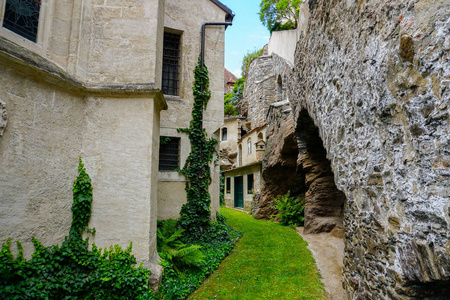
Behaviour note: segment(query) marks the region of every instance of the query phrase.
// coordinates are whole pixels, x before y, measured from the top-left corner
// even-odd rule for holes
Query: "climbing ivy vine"
[[[125,250],[116,245],[102,251],[94,243],[89,251],[88,238],[84,239],[81,234],[85,231],[92,234],[96,232],[87,228],[91,214],[91,206],[93,198],[91,181],[80,158],[78,170],[79,174],[74,183],[72,211],[73,215],[72,224],[69,234],[60,246],[56,245],[45,247],[37,239],[33,238],[35,250],[30,260],[24,258],[22,245],[17,241],[18,254],[15,258],[11,251],[11,239],[2,245],[0,252],[0,299],[7,299],[153,299],[153,293],[149,290],[148,281],[150,271],[141,265],[135,268],[136,258],[131,254],[132,244]]]
[[[81,239],[82,232],[87,228],[91,215],[91,206],[93,198],[93,188],[91,184],[91,180],[84,167],[81,157],[79,159],[79,164],[78,168],[79,174],[73,185],[73,197],[72,212],[73,214],[72,223],[69,235],[70,239],[74,240]]]
[[[211,197],[208,191],[209,186],[211,182],[211,175],[210,164],[213,160],[215,151],[215,147],[218,141],[212,138],[207,138],[206,132],[202,127],[203,111],[206,107],[211,95],[209,88],[209,74],[206,66],[201,68],[200,57],[195,68],[194,73],[195,79],[193,88],[194,102],[192,113],[192,117],[189,128],[183,128],[178,130],[188,134],[191,144],[191,151],[186,161],[185,166],[179,171],[188,178],[185,189],[187,193],[187,203],[183,205],[180,214],[179,224],[189,232],[193,232],[198,230],[203,231],[203,227],[207,225],[210,221],[210,209]]]

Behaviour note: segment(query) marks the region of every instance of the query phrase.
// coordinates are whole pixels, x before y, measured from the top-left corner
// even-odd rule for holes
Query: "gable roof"
[[[225,84],[230,83],[235,83],[238,78],[232,73],[228,70],[229,69],[224,68],[224,76]]]
[[[211,0],[212,2],[218,6],[227,13],[226,21],[231,22],[232,22],[235,15],[234,14],[231,9],[226,6],[218,0]]]

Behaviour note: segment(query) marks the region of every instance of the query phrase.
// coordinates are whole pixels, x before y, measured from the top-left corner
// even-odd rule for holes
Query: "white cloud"
[[[241,69],[235,69],[234,71],[230,71],[237,77],[240,78],[241,76]]]
[[[249,38],[261,40],[267,41],[268,42],[270,38],[270,36],[266,35],[249,35]]]

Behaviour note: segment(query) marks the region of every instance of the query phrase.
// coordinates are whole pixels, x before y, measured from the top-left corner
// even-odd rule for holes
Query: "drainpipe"
[[[232,22],[206,22],[202,24],[201,35],[201,51],[200,55],[201,59],[201,70],[203,71],[204,67],[205,45],[205,32],[206,26],[225,26],[227,27],[232,25]],[[200,114],[201,116],[200,126],[200,130],[203,131],[203,104],[202,102]],[[204,159],[202,153],[203,149],[202,145],[201,144],[200,151],[200,160]],[[202,171],[200,168],[199,173],[199,178],[203,177]],[[199,188],[199,200],[201,197],[201,191]],[[203,229],[204,228],[200,227],[200,232],[203,233]],[[203,92],[203,83],[201,86],[201,92]]]

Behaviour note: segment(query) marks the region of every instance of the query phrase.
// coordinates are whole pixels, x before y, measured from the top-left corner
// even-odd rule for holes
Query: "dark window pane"
[[[231,193],[231,178],[229,177],[227,178],[226,179],[226,192],[227,194]]]
[[[37,36],[38,26],[40,7],[40,1],[26,0],[6,0],[4,20],[3,21],[3,27],[8,29],[25,38],[31,41],[36,42]]]
[[[248,194],[252,194],[253,193],[254,185],[254,175],[252,174],[248,174],[247,177],[247,184],[248,182],[247,192]]]
[[[178,95],[179,83],[179,73],[180,65],[179,61],[180,53],[180,35],[165,32],[164,35],[163,62],[162,84],[162,88],[163,94],[172,95]]]
[[[159,156],[159,170],[173,170],[179,167],[179,150],[180,138],[170,137],[161,137],[161,142]]]
[[[222,131],[222,141],[227,141],[227,128],[223,128]]]

